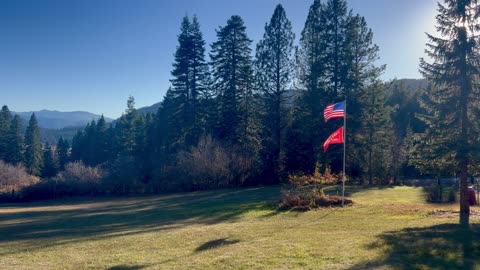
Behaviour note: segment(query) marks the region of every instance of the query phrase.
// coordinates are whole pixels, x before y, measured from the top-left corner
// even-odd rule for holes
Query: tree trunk
[[[461,166],[460,193],[460,225],[464,226],[468,226],[469,222],[470,207],[468,199],[468,177],[467,164],[466,162],[462,162]]]

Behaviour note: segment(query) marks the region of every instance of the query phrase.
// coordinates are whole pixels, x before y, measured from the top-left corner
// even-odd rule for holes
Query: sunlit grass
[[[472,256],[463,251],[466,244],[470,251],[478,254],[480,248],[476,244],[462,239],[477,237],[480,230],[476,218],[472,218],[472,232],[457,231],[457,217],[440,217],[430,215],[435,210],[458,210],[456,205],[425,204],[422,189],[407,187],[385,188],[348,188],[348,193],[355,202],[354,206],[341,209],[324,209],[308,212],[278,212],[275,207],[280,195],[279,187],[260,188],[214,191],[144,197],[85,199],[0,206],[0,269],[351,269],[378,268],[393,269],[416,268],[430,268],[429,260],[444,269],[450,267],[477,266],[480,256]]]

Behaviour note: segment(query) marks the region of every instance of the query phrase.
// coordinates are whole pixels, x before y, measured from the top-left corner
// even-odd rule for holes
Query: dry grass
[[[200,192],[149,197],[83,199],[0,206],[0,269],[363,269],[367,268],[390,269],[459,269],[480,269],[479,245],[471,240],[480,237],[480,220],[474,216],[470,231],[460,230],[455,224],[458,218],[454,216],[435,216],[430,213],[440,210],[457,210],[457,205],[436,205],[424,203],[424,195],[420,189],[406,187],[362,189],[348,189],[356,205],[342,209],[323,209],[307,212],[278,212],[275,207],[280,196],[280,189],[276,187]]]

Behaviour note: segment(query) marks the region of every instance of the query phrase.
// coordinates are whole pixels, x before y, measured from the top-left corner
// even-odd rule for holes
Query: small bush
[[[340,196],[320,196],[315,199],[316,206],[319,207],[336,207],[341,206],[342,202],[342,197]],[[352,205],[353,203],[353,201],[349,199],[345,198],[344,199],[344,205]]]
[[[441,190],[439,185],[432,185],[430,186],[424,187],[426,194],[426,201],[432,203],[436,203],[441,202]]]
[[[426,201],[430,203],[451,203],[456,202],[456,188],[455,186],[449,187],[443,187],[442,185],[436,184],[432,184],[424,187],[424,191],[426,196]]]
[[[67,163],[64,171],[60,172],[57,176],[52,179],[58,183],[59,182],[66,185],[71,195],[93,195],[101,193],[101,180],[105,177],[105,173],[100,169],[96,167],[90,167],[86,166],[81,162]]]
[[[456,202],[456,195],[455,188],[453,187],[451,187],[448,194],[447,199],[447,200],[449,203],[453,203]]]
[[[174,179],[178,189],[185,190],[192,190],[218,188],[240,186],[246,183],[252,178],[256,176],[256,170],[257,166],[255,158],[246,153],[235,148],[231,149],[227,148],[218,141],[209,136],[203,136],[200,140],[197,146],[193,147],[188,151],[183,151],[178,154],[175,165],[168,173],[174,176],[170,179],[166,179],[168,182]]]
[[[313,175],[298,175],[290,176],[288,188],[282,192],[282,199],[279,205],[279,209],[289,209],[302,211],[306,211],[314,208],[323,207],[330,207],[341,206],[342,197],[338,196],[325,196],[323,189],[328,186],[340,183],[342,179],[342,174],[333,174],[328,167],[323,174],[319,172],[319,167],[318,165]],[[353,201],[346,199],[344,201],[345,205],[353,204]]]
[[[315,206],[313,198],[310,198],[306,196],[302,196],[297,194],[293,194],[293,193],[289,191],[286,191],[282,193],[282,199],[279,205],[279,209],[286,210],[292,210],[307,211],[311,209]]]
[[[76,162],[72,163],[68,163],[65,167],[66,169],[53,178],[44,180],[23,190],[22,194],[23,200],[32,200],[53,199],[68,196],[74,196],[95,195],[103,193],[102,184],[102,180],[105,175],[101,169],[86,166],[80,162]]]
[[[0,197],[4,200],[17,198],[19,194],[24,188],[39,182],[39,179],[28,174],[23,167],[19,165],[15,166],[4,162],[0,160]]]
[[[329,196],[319,195],[305,194],[301,195],[295,194],[287,191],[282,193],[282,199],[279,205],[279,209],[286,210],[307,211],[315,208],[326,207],[340,207],[342,204],[342,196]],[[353,201],[349,199],[345,198],[344,201],[344,205],[352,205]]]

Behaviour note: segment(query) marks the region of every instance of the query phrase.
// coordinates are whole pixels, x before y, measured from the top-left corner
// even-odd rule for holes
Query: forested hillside
[[[29,174],[46,179],[65,176],[64,170],[70,162],[86,170],[95,168],[95,181],[90,181],[94,193],[145,193],[176,190],[192,190],[251,185],[285,183],[290,175],[312,174],[316,168],[341,173],[343,160],[343,145],[332,145],[327,152],[323,152],[323,142],[334,131],[343,125],[343,120],[335,119],[326,124],[322,113],[326,105],[346,101],[346,174],[351,182],[374,184],[400,183],[404,178],[435,174],[420,163],[415,148],[421,143],[420,136],[431,124],[422,116],[430,113],[427,101],[430,93],[439,87],[424,80],[407,79],[384,82],[380,78],[386,68],[379,57],[380,48],[374,43],[373,33],[364,17],[349,9],[345,0],[315,0],[310,7],[302,32],[294,33],[286,12],[280,3],[265,24],[263,37],[256,44],[252,43],[242,17],[237,15],[232,16],[216,30],[216,40],[209,46],[205,43],[199,17],[185,15],[180,24],[177,44],[171,71],[171,85],[162,101],[149,107],[136,110],[134,98],[130,96],[124,114],[110,125],[105,117],[89,122],[85,128],[76,133],[71,142],[62,138],[52,145],[41,143],[38,120],[32,114],[24,136],[18,117],[13,117],[5,105],[0,116],[0,159],[12,164],[23,164]],[[453,171],[444,171],[448,176]]]

